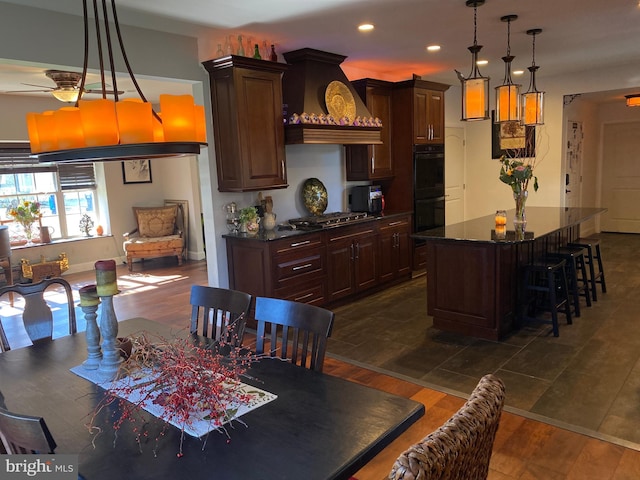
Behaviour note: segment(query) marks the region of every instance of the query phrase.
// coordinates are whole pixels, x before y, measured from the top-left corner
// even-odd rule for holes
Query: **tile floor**
[[[502,341],[495,342],[442,332],[432,327],[431,319],[426,313],[426,277],[420,277],[381,293],[335,309],[336,319],[327,354],[422,382],[429,387],[467,396],[482,375],[492,371],[506,382],[508,409],[578,431],[640,449],[640,256],[640,234],[601,234],[601,245],[608,293],[602,294],[598,284],[598,300],[589,309],[582,298],[582,315],[569,326],[564,321],[564,316],[560,314],[560,337],[553,337],[550,325],[529,326],[513,333]]]

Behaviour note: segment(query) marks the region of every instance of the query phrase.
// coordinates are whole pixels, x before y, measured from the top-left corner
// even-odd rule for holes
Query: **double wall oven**
[[[444,145],[414,145],[414,231],[417,232],[443,226],[445,222],[444,159]]]

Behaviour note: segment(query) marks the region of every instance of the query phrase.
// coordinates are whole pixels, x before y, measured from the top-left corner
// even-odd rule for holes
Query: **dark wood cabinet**
[[[351,82],[356,91],[364,102],[372,116],[378,118],[382,121],[381,138],[382,144],[366,145],[346,145],[346,160],[347,180],[351,181],[362,180],[376,180],[390,178],[394,176],[392,148],[392,94],[393,83],[372,79],[362,79]]]
[[[243,238],[227,237],[227,256],[230,287],[257,296],[276,297],[318,305],[325,303],[326,291],[326,261],[325,248],[320,232],[306,235],[265,242]]]
[[[439,144],[444,143],[444,91],[432,90],[417,87],[413,89],[413,111],[414,117],[413,122],[414,144]]]
[[[328,301],[334,301],[360,292],[375,286],[378,280],[377,269],[378,256],[377,245],[377,232],[374,222],[337,229],[326,233],[328,276]]]
[[[380,282],[386,282],[410,275],[412,265],[411,262],[411,241],[410,237],[411,229],[411,216],[386,220],[382,220],[378,228],[379,234]]]
[[[252,191],[287,187],[282,106],[282,75],[286,68],[286,64],[231,55],[203,63],[210,77],[216,158],[219,191],[226,192]]]

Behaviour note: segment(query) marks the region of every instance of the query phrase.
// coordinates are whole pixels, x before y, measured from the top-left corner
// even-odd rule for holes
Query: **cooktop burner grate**
[[[338,224],[356,221],[368,217],[368,212],[333,212],[327,214],[290,219],[288,223],[294,226],[298,229],[308,229],[310,230],[319,229]]]

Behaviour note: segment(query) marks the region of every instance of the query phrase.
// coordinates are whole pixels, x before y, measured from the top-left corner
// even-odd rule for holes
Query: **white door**
[[[565,159],[566,165],[565,172],[565,207],[577,207],[581,206],[580,202],[581,194],[581,168],[583,157],[583,131],[582,122],[568,121],[567,128],[567,147]]]
[[[464,162],[465,157],[464,148],[464,129],[446,127],[445,132],[445,221],[447,225],[464,221],[464,175],[465,171]]]
[[[604,129],[603,145],[602,206],[609,210],[601,216],[601,231],[628,233],[640,233],[640,171],[638,167],[640,160],[640,122],[618,124],[605,124]]]

